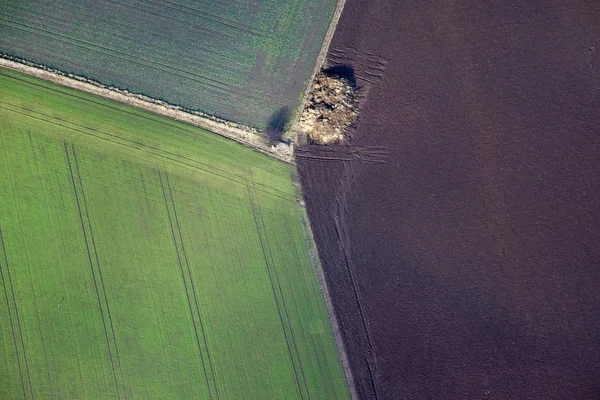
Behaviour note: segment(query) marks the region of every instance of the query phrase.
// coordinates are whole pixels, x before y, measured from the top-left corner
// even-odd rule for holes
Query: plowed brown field
[[[328,66],[345,65],[353,68],[363,96],[360,117],[349,146],[333,148],[306,146],[299,149],[297,162],[309,213],[358,388],[363,399],[600,399],[600,62],[600,3],[593,1],[438,1],[349,0],[339,23],[327,60]]]

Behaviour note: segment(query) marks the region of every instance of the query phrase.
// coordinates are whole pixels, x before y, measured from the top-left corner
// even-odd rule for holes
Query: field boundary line
[[[312,229],[310,220],[305,212],[302,219],[305,230],[310,247],[310,255],[313,266],[325,304],[329,322],[337,348],[337,353],[340,359],[344,373],[347,387],[353,400],[361,399],[356,390],[356,383],[350,363],[345,343],[336,310],[333,304],[329,290],[328,284],[323,271]]]
[[[110,359],[118,399],[121,399],[120,391],[112,350],[105,317],[95,271],[94,270],[93,262],[83,216],[75,179],[68,149],[67,143],[65,140],[64,145],[65,152],[70,174],[78,210],[80,218],[81,226],[89,263],[92,274],[95,290],[100,312]]]
[[[188,273],[197,313],[198,313],[198,318],[209,364],[210,367],[215,389],[215,394],[219,400],[220,396],[216,379],[212,360],[207,339],[199,303],[194,281],[187,254],[185,247],[184,240],[175,204],[169,177],[167,172],[165,170],[165,176],[173,209],[176,224],[180,239],[181,248],[183,252],[184,258]]]
[[[262,236],[259,222],[257,216],[256,209],[254,203],[252,191],[249,183],[247,186],[250,205],[251,207],[258,236],[265,263],[275,302],[284,336],[284,340],[286,344],[290,358],[297,385],[301,399],[304,398],[296,366],[294,360],[284,322],[281,311],[281,307],[277,296],[274,282],[271,271]]]
[[[2,262],[0,262],[0,274],[6,301],[8,314],[12,332],[20,378],[24,395],[24,399],[27,399],[27,393],[21,363],[21,359],[18,348],[18,342],[14,326],[13,318],[11,310],[10,303],[2,266]],[[11,288],[11,294],[13,299],[17,322],[19,325],[16,300],[8,263],[8,257],[6,251],[2,229],[0,227],[0,244],[2,247],[7,274]],[[20,331],[21,344],[24,355],[24,359],[26,363],[25,347],[23,342],[22,331]],[[26,365],[26,371],[28,375],[29,386],[33,399],[33,393],[28,369]]]
[[[103,293],[110,326],[114,343],[115,353],[118,362],[124,393],[125,391],[125,398],[129,399],[128,393],[123,371],[121,359],[119,354],[118,345],[109,305],[108,298],[104,282],[98,253],[94,237],[91,221],[84,189],[83,185],[76,153],[73,143],[71,146],[72,151],[81,192],[84,204],[84,208],[88,223],[88,227],[96,260],[97,268]]]
[[[185,291],[193,327],[195,333],[196,341],[202,366],[204,373],[210,399],[212,400],[213,397],[202,349],[198,331],[189,293],[188,285],[186,280],[180,253],[174,229],[166,193],[163,181],[161,170],[157,170],[165,204],[167,212],[168,219],[177,257],[178,262]]]
[[[336,7],[331,18],[318,55],[312,72],[307,81],[307,85],[305,85],[304,92],[296,113],[290,122],[290,126],[289,128],[293,136],[292,141],[296,143],[298,142],[298,134],[295,130],[294,127],[298,124],[309,97],[312,85],[318,72],[321,70],[325,62],[328,51],[340,18],[346,3],[346,0],[337,0]]]
[[[289,164],[294,164],[293,157],[293,145],[288,145],[281,143],[276,146],[269,145],[266,138],[258,130],[218,118],[196,111],[190,110],[139,94],[135,94],[125,90],[103,85],[95,81],[53,69],[15,57],[0,53],[0,66],[31,76],[102,97],[111,100],[143,109],[155,114],[192,125],[235,141],[245,146]]]
[[[10,103],[0,100],[0,104],[5,104],[15,108],[37,114],[37,116],[23,112],[0,106],[0,108],[51,124],[83,134],[91,136],[101,140],[105,140],[114,144],[127,147],[160,157],[162,159],[196,169],[200,171],[227,179],[240,185],[245,185],[244,177],[243,175],[232,172],[174,153],[140,142],[125,138],[90,127],[39,112],[35,110]],[[278,189],[260,182],[257,184],[263,188],[258,191],[280,198],[285,201],[295,202],[296,198],[292,194],[286,193]],[[54,119],[55,121],[42,118],[40,116]],[[74,125],[80,129],[68,126],[66,124]],[[85,129],[92,132],[80,130]]]
[[[50,91],[55,92],[103,107],[150,121],[196,135],[195,132],[173,124],[129,111],[125,110],[70,93],[65,92],[19,78],[4,74],[0,71],[0,76],[15,80]],[[245,179],[244,175],[229,171],[180,155],[176,153],[168,152],[144,143],[138,142],[109,133],[61,119],[57,117],[51,116],[52,118],[78,126],[113,137],[118,138],[124,141],[128,141],[157,151],[161,151],[203,166],[206,168],[195,167],[210,173],[216,174],[216,172],[207,170],[210,168],[225,174]],[[5,103],[18,108],[36,113],[41,115],[48,116],[48,115],[10,103],[0,101],[0,103]],[[286,196],[287,194],[275,188],[258,181],[258,185],[281,193]],[[46,123],[51,121],[44,120]],[[280,196],[273,193],[271,193],[276,196]],[[0,64],[2,59],[0,56]]]

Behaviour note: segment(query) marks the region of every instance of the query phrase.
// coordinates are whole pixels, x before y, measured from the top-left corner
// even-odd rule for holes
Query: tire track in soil
[[[306,379],[295,337],[291,323],[291,321],[283,293],[281,283],[277,271],[271,246],[263,216],[262,210],[258,196],[256,186],[253,184],[254,195],[256,200],[257,209],[258,209],[267,245],[268,252],[271,259],[272,266],[276,279],[279,291],[288,325],[298,361],[299,366],[306,390],[309,399],[311,398]]]
[[[348,162],[379,163],[379,164],[388,162],[389,155],[386,147],[380,146],[372,146],[368,147],[360,146],[342,146],[306,145],[305,146],[296,148],[294,154],[296,158],[302,158],[325,162]]]
[[[215,375],[214,368],[208,345],[204,326],[197,296],[197,293],[190,266],[189,261],[185,247],[183,236],[176,209],[169,177],[167,172],[165,170],[165,175],[173,209],[176,224],[179,235],[184,258],[188,273],[197,313],[198,313],[198,319],[201,329],[203,339],[209,364],[217,398],[220,399],[218,387]]]
[[[11,328],[16,355],[20,378],[24,395],[24,399],[27,399],[27,392],[23,375],[21,360],[18,348],[18,341],[16,335],[10,304],[7,287],[2,267],[2,263],[0,263],[0,274],[4,291]],[[12,284],[12,279],[9,272],[9,265],[2,230],[0,227],[0,243],[2,247],[7,272],[7,276],[9,279],[9,284],[11,287],[11,292],[13,299],[15,311],[17,311],[16,300],[14,293],[14,288]],[[23,343],[22,332],[21,334],[21,343],[23,347],[23,351],[25,354],[25,348]],[[30,378],[29,381],[29,387],[33,397],[33,393]],[[27,368],[28,379],[29,377],[29,373]],[[26,357],[24,353],[24,358],[26,361]],[[15,317],[18,318],[18,313]]]
[[[355,171],[350,163],[344,161],[342,175],[340,179],[340,184],[337,198],[335,204],[334,215],[334,219],[336,231],[339,238],[339,244],[344,258],[343,263],[346,268],[351,282],[354,299],[355,299],[368,345],[367,354],[365,359],[375,400],[379,398],[376,380],[374,373],[374,346],[362,302],[353,271],[351,255],[348,249],[349,240],[347,231],[344,227],[348,226],[345,219],[347,210],[347,195],[349,191]]]
[[[197,326],[195,320],[188,287],[186,280],[178,245],[173,225],[170,211],[164,186],[162,175],[160,170],[157,170],[167,212],[169,222],[179,266],[187,299],[190,313],[195,334],[198,349],[205,377],[210,399],[212,400],[213,397],[207,372]]]
[[[89,263],[92,274],[94,286],[99,307],[103,326],[108,349],[109,356],[117,393],[118,399],[121,399],[117,375],[115,367],[110,341],[100,294],[98,289],[98,285],[95,271],[94,270],[93,263],[85,226],[84,219],[81,207],[75,179],[68,149],[67,141],[63,142],[72,183],[79,215]]]
[[[248,191],[249,200],[253,215],[257,232],[263,255],[269,279],[273,293],[284,337],[290,358],[301,400],[304,398],[296,366],[294,360],[289,342],[288,336],[281,312],[281,307],[278,300],[274,283],[269,265],[269,263],[260,229],[255,207],[252,197],[252,193],[249,183],[247,187]]]
[[[79,167],[76,153],[74,145],[70,145],[72,151],[81,192],[84,204],[84,208],[88,223],[88,228],[90,232],[90,236],[95,257],[99,276],[105,303],[114,344],[115,353],[119,368],[122,381],[123,389],[125,393],[125,398],[129,400],[129,397],[123,371],[121,359],[119,353],[118,346],[111,313],[109,308],[108,297],[106,291],[100,264],[99,257],[95,241],[86,198]]]

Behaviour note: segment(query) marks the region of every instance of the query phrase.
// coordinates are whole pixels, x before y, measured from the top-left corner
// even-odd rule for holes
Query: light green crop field
[[[298,205],[292,167],[221,137],[181,123],[0,68],[0,273],[3,286],[0,299],[0,399],[337,399],[349,396],[323,299],[310,255],[304,210]]]

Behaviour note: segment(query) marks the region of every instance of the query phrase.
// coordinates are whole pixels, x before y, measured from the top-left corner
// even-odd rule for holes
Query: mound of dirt
[[[313,83],[308,100],[299,122],[299,130],[307,134],[309,142],[315,144],[334,144],[342,142],[348,137],[348,130],[354,123],[358,115],[358,103],[356,86],[347,78],[337,74],[328,74],[324,72],[320,72]]]

